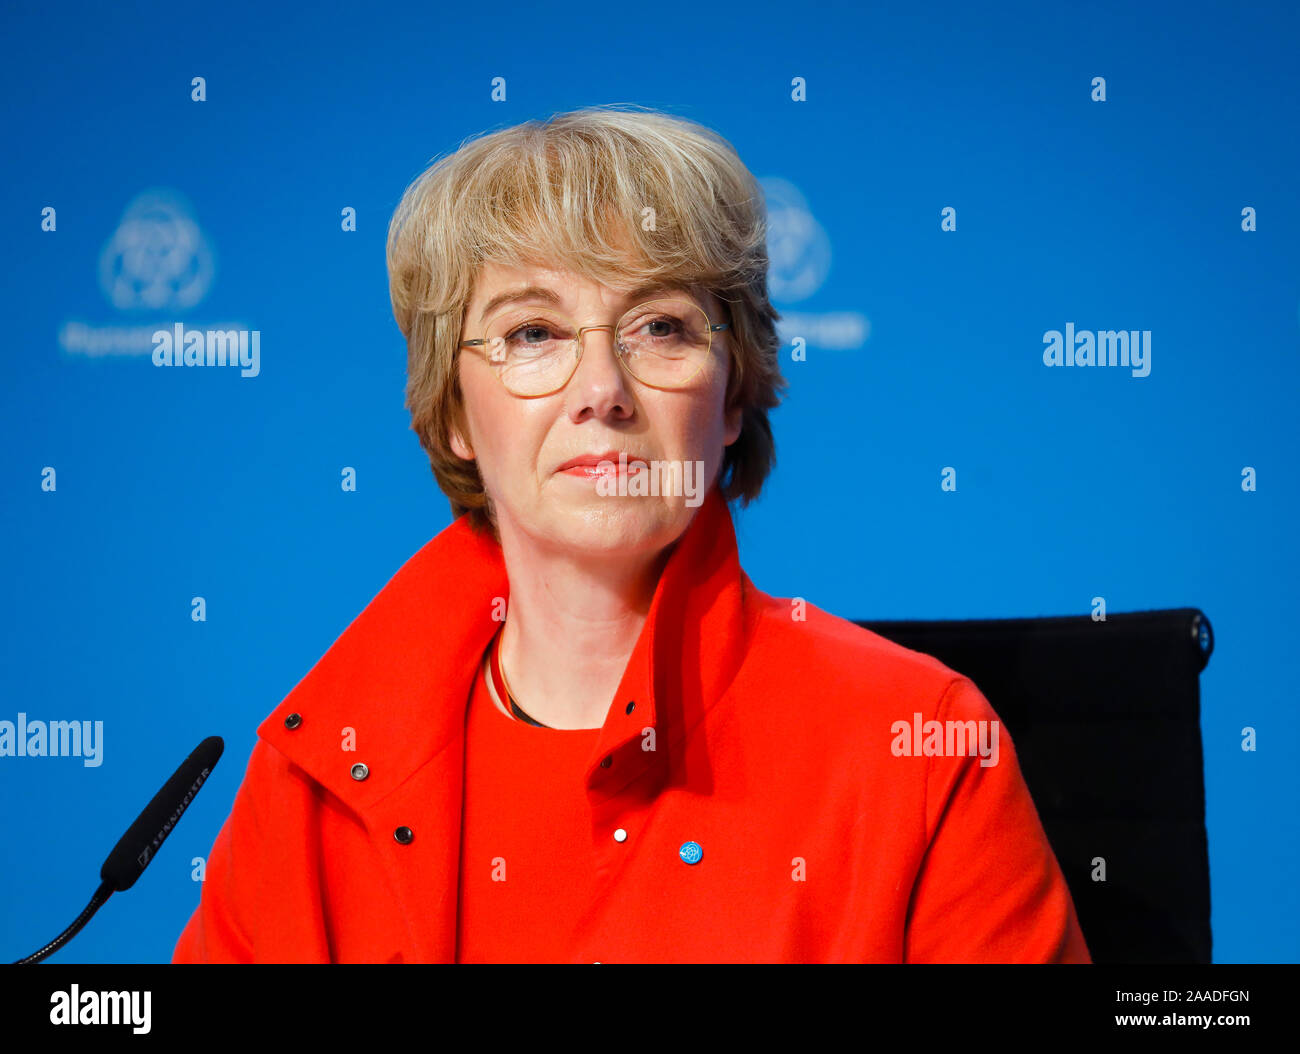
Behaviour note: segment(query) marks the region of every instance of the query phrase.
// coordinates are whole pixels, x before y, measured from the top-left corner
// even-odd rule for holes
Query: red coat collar
[[[407,561],[259,728],[257,733],[319,784],[361,816],[431,762],[440,760],[451,781],[463,746],[465,709],[477,664],[499,623],[492,618],[494,597],[508,598],[508,582],[501,549],[492,537],[475,532],[464,515],[432,539]],[[746,611],[745,594],[754,588],[740,567],[730,510],[716,485],[708,494],[665,565],[644,627],[600,736],[587,783],[596,799],[609,798],[680,741],[729,687],[743,659],[755,610]],[[598,760],[617,753],[623,763],[605,770]],[[645,729],[655,728],[655,750],[645,750]],[[351,773],[358,761],[365,764],[369,775],[358,781]],[[355,751],[343,750],[346,729],[354,730]],[[285,724],[291,713],[300,718],[292,729]]]

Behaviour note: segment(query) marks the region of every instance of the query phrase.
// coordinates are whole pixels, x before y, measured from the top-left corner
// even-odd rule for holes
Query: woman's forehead
[[[665,279],[642,281],[632,278],[623,283],[599,282],[562,267],[537,265],[517,266],[486,262],[480,269],[469,305],[471,314],[478,314],[503,297],[528,292],[538,301],[551,303],[557,306],[574,308],[593,297],[603,302],[633,301],[637,299],[674,293],[683,293],[693,297],[709,308],[717,308],[718,302],[707,290],[687,282]]]

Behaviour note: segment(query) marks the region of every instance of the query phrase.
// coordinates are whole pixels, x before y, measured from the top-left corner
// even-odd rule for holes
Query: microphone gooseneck
[[[55,952],[75,936],[109,897],[113,891],[108,882],[103,882],[96,891],[88,905],[73,923],[55,939],[31,955],[16,961],[14,965],[36,964]]]

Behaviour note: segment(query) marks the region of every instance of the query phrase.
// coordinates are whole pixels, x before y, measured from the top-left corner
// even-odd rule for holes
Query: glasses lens
[[[651,386],[669,388],[684,386],[695,377],[708,357],[711,335],[708,318],[701,307],[691,301],[668,299],[646,303],[628,311],[618,323],[618,338],[621,352],[628,369],[641,381]]]
[[[485,330],[487,360],[498,368],[501,379],[507,389],[516,395],[527,396],[546,394],[563,386],[574,365],[576,350],[571,323],[561,316],[545,313],[537,314],[534,309],[508,309],[490,320]]]

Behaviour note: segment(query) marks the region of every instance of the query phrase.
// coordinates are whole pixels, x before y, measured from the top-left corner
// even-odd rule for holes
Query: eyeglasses
[[[578,326],[570,319],[549,309],[509,305],[486,321],[484,338],[462,341],[459,347],[472,347],[485,357],[508,392],[519,397],[539,397],[562,389],[572,377],[583,354],[583,333],[594,330],[611,330],[618,359],[633,377],[651,387],[670,389],[683,388],[693,380],[710,357],[712,333],[728,329],[729,323],[713,323],[699,305],[689,300],[672,298],[650,301],[627,310],[615,325]]]

